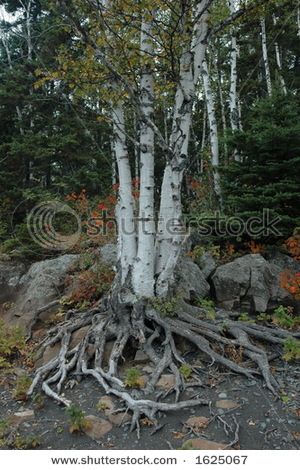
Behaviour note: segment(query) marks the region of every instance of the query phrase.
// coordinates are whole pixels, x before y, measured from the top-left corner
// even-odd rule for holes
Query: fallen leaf
[[[299,419],[300,417],[300,408],[295,409],[293,410],[295,414]]]
[[[143,426],[147,426],[149,427],[154,425],[154,422],[147,417],[146,417],[142,419],[141,418],[140,422]]]
[[[177,431],[173,431],[172,434],[173,438],[176,439],[182,439],[185,435],[184,433]]]

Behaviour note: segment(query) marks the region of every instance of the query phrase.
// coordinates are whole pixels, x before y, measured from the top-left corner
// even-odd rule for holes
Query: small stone
[[[207,440],[203,439],[189,439],[183,443],[182,449],[191,450],[222,450],[226,448],[228,446],[225,444]]]
[[[149,357],[141,350],[137,350],[137,351],[134,358],[134,362],[139,363],[144,363],[149,361]]]
[[[116,426],[120,426],[131,421],[131,417],[129,413],[124,412],[114,413],[106,412],[108,413],[105,413],[106,416],[110,422],[111,423]]]
[[[157,383],[156,387],[164,390],[168,390],[175,386],[175,379],[174,375],[170,374],[163,374]]]
[[[254,380],[250,380],[244,384],[248,387],[256,386],[257,384],[258,383]]]
[[[22,375],[26,374],[26,371],[24,369],[17,367],[13,369],[13,374],[18,377],[22,376]]]
[[[192,416],[184,423],[184,427],[187,428],[191,429],[197,432],[198,432],[202,429],[204,429],[208,426],[209,422],[209,418],[201,416]]]
[[[29,421],[33,419],[35,415],[35,414],[34,410],[26,410],[24,411],[20,411],[13,414],[9,419],[9,423],[13,426],[17,426],[27,421]]]
[[[84,426],[84,431],[87,436],[96,441],[100,440],[104,435],[111,431],[112,427],[112,424],[108,421],[97,417],[93,415],[90,415],[85,418],[86,424],[85,428]]]
[[[142,368],[143,372],[150,374],[152,374],[154,370],[154,368],[152,366],[148,365],[147,365]]]
[[[84,327],[83,327],[73,333],[71,339],[70,345],[70,349],[72,349],[78,345],[85,337],[90,327],[88,326]]]
[[[111,341],[107,341],[105,344],[103,356],[103,360],[104,364],[107,364],[110,358],[111,353],[115,343],[112,339]]]
[[[115,407],[112,398],[109,396],[104,396],[102,397],[101,397],[96,407],[98,411],[102,411],[106,414],[107,412],[111,412]]]
[[[227,394],[223,392],[221,393],[217,396],[221,399],[226,399],[227,398]]]
[[[230,400],[218,400],[216,403],[216,407],[218,408],[225,409],[229,409],[236,408],[238,405],[239,404],[235,402]]]
[[[40,341],[45,335],[46,337],[47,331],[47,330],[43,328],[33,331],[32,335],[32,339],[35,340]]]
[[[58,343],[51,347],[49,345],[45,350],[41,359],[37,360],[35,364],[35,367],[40,367],[40,366],[48,364],[49,362],[59,354],[61,345],[59,344]]]

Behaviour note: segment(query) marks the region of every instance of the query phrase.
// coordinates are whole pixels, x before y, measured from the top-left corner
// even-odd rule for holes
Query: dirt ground
[[[193,438],[207,439],[228,445],[234,443],[232,448],[245,450],[256,449],[300,449],[300,366],[287,364],[278,359],[272,363],[273,371],[283,390],[281,398],[276,398],[267,390],[259,379],[252,380],[230,373],[220,372],[216,367],[203,364],[202,387],[189,387],[183,397],[190,398],[196,395],[210,401],[209,405],[195,407],[158,416],[159,425],[156,429],[149,423],[141,426],[141,435],[139,440],[136,432],[129,432],[129,424],[125,423],[120,426],[115,426],[98,441],[93,440],[84,433],[70,433],[68,421],[64,408],[53,401],[46,398],[39,409],[31,402],[18,402],[12,396],[12,388],[6,383],[0,388],[0,420],[7,420],[16,412],[34,409],[35,413],[34,418],[21,424],[12,432],[12,436],[38,436],[39,444],[38,449],[159,449],[180,449],[187,440]],[[106,419],[104,411],[98,411],[96,405],[104,394],[98,384],[92,379],[85,379],[71,389],[65,389],[64,393],[87,414]],[[184,426],[185,421],[194,416],[209,417],[209,424],[200,430]],[[2,448],[14,448],[14,438],[4,444]],[[166,401],[174,400],[174,395],[170,395]],[[114,399],[117,408],[123,407]]]

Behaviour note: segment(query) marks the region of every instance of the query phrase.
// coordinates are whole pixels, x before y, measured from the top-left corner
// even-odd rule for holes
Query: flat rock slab
[[[112,424],[116,426],[120,426],[125,423],[131,422],[131,418],[132,419],[129,413],[125,412],[119,412],[117,413],[109,412],[104,413],[110,422]]]
[[[137,350],[137,351],[135,355],[134,362],[139,363],[145,363],[149,361],[149,357],[141,350]]]
[[[120,426],[123,424],[131,421],[131,416],[129,413],[120,411],[116,412],[116,408],[112,398],[110,396],[106,395],[106,396],[101,397],[97,405],[97,407],[98,411],[103,412],[111,424],[115,425],[116,426]]]
[[[111,397],[107,395],[101,397],[97,405],[97,407],[98,411],[102,411],[106,413],[106,412],[110,412],[115,409],[115,406],[113,401]]]
[[[156,387],[160,389],[167,390],[171,389],[175,384],[175,379],[174,375],[170,374],[163,374],[159,380],[156,385]]]
[[[185,441],[182,447],[183,449],[188,450],[222,450],[226,448],[227,446],[226,444],[207,440],[203,439],[190,439],[186,441]]]
[[[201,430],[201,429],[205,429],[208,425],[210,420],[209,419],[209,418],[201,416],[191,416],[184,424],[184,428],[187,428],[192,429],[197,432]]]
[[[9,419],[9,424],[13,426],[18,426],[23,423],[29,421],[30,421],[35,418],[35,414],[34,410],[25,410],[23,411],[14,413]]]
[[[219,400],[216,402],[216,406],[217,408],[226,409],[231,409],[235,408],[239,406],[238,403],[231,400],[223,399],[224,400]]]
[[[101,440],[104,435],[111,431],[112,427],[113,427],[111,423],[105,419],[99,418],[93,415],[89,415],[85,418],[86,422],[86,425],[84,431],[87,436],[96,441],[97,441]]]

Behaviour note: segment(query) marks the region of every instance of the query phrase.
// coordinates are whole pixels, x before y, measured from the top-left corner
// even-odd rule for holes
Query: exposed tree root
[[[270,370],[268,356],[264,348],[253,342],[253,338],[261,342],[281,345],[290,333],[275,327],[261,327],[247,322],[235,321],[221,315],[213,321],[201,319],[201,309],[183,303],[175,317],[162,317],[155,309],[145,302],[139,302],[134,307],[109,304],[109,309],[106,302],[102,302],[106,307],[97,307],[86,312],[72,311],[68,312],[65,322],[49,331],[48,337],[42,345],[41,354],[49,346],[60,344],[59,354],[48,363],[38,368],[28,394],[30,397],[38,385],[50,397],[67,406],[71,404],[61,393],[62,387],[71,373],[80,376],[92,376],[101,386],[106,393],[121,399],[132,413],[131,429],[136,428],[139,435],[139,421],[141,416],[145,416],[155,422],[157,413],[208,404],[208,400],[197,398],[180,402],[180,395],[186,388],[185,381],[180,371],[180,366],[185,362],[177,348],[175,339],[182,337],[192,343],[213,362],[231,370],[231,371],[251,377],[255,374],[261,374],[269,390],[277,394],[279,386]],[[128,390],[119,376],[118,367],[123,358],[125,348],[129,342],[134,342],[149,358],[154,365],[154,369],[144,390]],[[175,393],[174,403],[160,402],[161,394],[157,394],[154,400],[146,399],[147,395],[155,393],[155,386],[165,370],[170,370],[175,378],[175,385],[163,395],[163,399],[171,393]],[[256,369],[241,363],[236,363],[230,357],[226,357],[226,346],[241,348],[244,357],[256,365]],[[76,347],[70,348],[72,335],[83,327],[89,327],[85,336]],[[108,360],[104,360],[106,343],[115,340]]]

